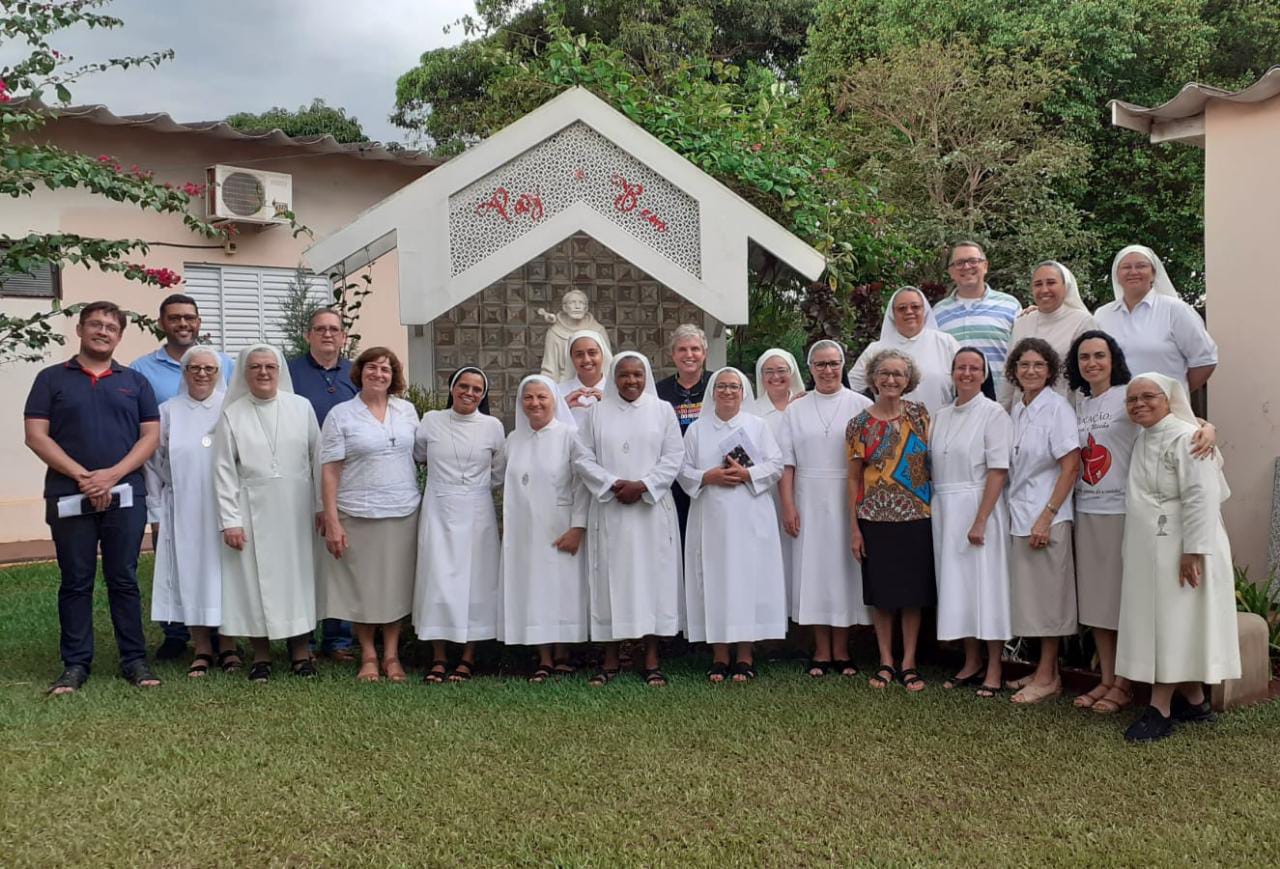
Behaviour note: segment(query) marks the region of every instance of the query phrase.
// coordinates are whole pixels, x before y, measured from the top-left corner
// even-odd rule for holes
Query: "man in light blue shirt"
[[[133,361],[129,367],[146,378],[155,394],[157,405],[178,394],[182,376],[180,361],[184,353],[199,340],[201,321],[196,300],[184,294],[171,294],[162,301],[157,322],[167,338],[165,343],[155,350]],[[184,624],[176,622],[163,622],[162,627],[165,638],[155,654],[158,660],[171,660],[184,656],[190,636]],[[220,354],[223,378],[229,382],[235,363],[225,354]],[[152,541],[158,540],[158,524],[152,523]]]
[[[973,347],[984,353],[997,388],[1003,377],[1004,364],[1008,354],[1013,324],[1023,307],[1014,296],[992,289],[985,281],[988,264],[983,248],[974,241],[962,241],[952,245],[947,268],[954,285],[953,291],[934,305],[933,310],[939,329],[952,335],[963,346]]]

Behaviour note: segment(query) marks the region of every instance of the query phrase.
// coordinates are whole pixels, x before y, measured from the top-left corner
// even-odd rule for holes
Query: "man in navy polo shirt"
[[[52,694],[74,693],[87,681],[93,656],[92,604],[99,546],[122,676],[137,687],[159,686],[147,663],[136,569],[147,516],[142,466],[159,444],[159,412],[151,386],[144,377],[112,360],[126,324],[125,314],[112,302],[96,301],[83,307],[75,330],[81,344],[77,356],[38,372],[24,410],[26,443],[48,467],[45,483],[46,519],[50,525],[61,575],[58,603],[64,671],[49,689]],[[58,499],[82,494],[88,499],[81,514],[59,518]],[[130,507],[113,506],[112,488],[120,484],[131,486],[133,503]]]
[[[164,298],[159,309],[158,323],[165,336],[165,343],[155,350],[133,361],[129,367],[146,377],[154,393],[158,405],[177,395],[182,379],[180,361],[184,353],[198,342],[200,331],[201,319],[196,301],[188,295],[176,293]],[[184,656],[190,636],[186,626],[180,622],[161,622],[165,639],[155,653],[158,660],[171,660]],[[229,383],[235,363],[228,355],[220,353],[221,371],[225,382]],[[159,539],[158,514],[159,504],[152,504],[151,511],[153,544]]]
[[[359,391],[350,377],[351,361],[341,356],[347,339],[341,316],[331,308],[319,308],[311,316],[306,337],[310,352],[287,362],[295,393],[309,399],[315,412],[318,424],[322,427],[330,410],[338,404],[355,397]],[[351,623],[335,619],[325,619],[322,626],[323,636],[321,651],[337,661],[353,661]]]

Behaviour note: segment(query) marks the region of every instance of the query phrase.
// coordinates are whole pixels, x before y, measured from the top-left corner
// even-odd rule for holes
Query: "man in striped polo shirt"
[[[985,355],[994,380],[997,385],[1001,382],[1013,324],[1022,307],[1014,296],[992,289],[985,281],[989,265],[981,245],[971,241],[961,241],[952,246],[948,261],[948,271],[955,289],[933,307],[939,328],[955,337],[960,344],[981,350]]]

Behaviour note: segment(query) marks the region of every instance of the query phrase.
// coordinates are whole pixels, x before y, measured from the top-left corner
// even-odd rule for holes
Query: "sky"
[[[278,105],[293,110],[317,97],[356,116],[368,136],[379,141],[407,141],[407,132],[390,124],[396,79],[415,65],[422,52],[462,41],[462,28],[442,29],[474,10],[473,0],[132,0],[114,0],[99,11],[124,20],[124,26],[113,30],[69,29],[50,41],[53,47],[84,62],[173,48],[177,57],[155,69],[145,67],[94,74],[72,87],[73,104],[104,104],[117,115],[164,111],[180,122],[220,119],[239,111],[261,112]],[[11,59],[13,45],[0,47],[0,61]]]

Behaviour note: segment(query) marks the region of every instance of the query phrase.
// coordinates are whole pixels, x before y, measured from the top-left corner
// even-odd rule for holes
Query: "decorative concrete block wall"
[[[523,377],[539,371],[548,324],[537,314],[538,307],[554,313],[560,310],[562,296],[568,289],[580,289],[589,296],[591,313],[606,326],[613,351],[637,350],[648,356],[658,379],[673,373],[667,347],[671,335],[680,323],[704,323],[704,312],[587,235],[576,234],[523,265],[434,321],[434,389],[443,392],[453,371],[463,365],[479,365],[490,378],[492,411],[510,428],[514,422],[516,388]]]

